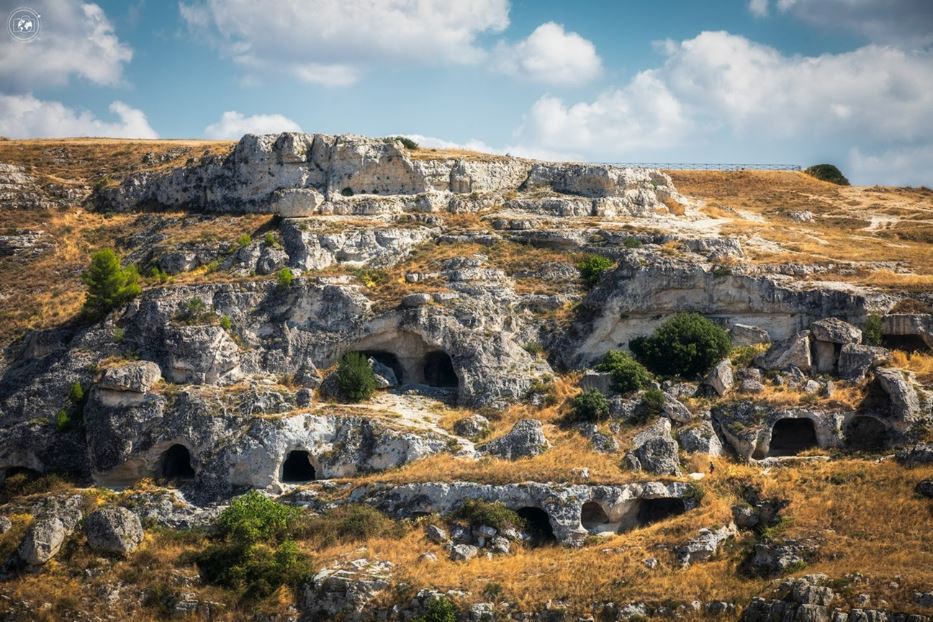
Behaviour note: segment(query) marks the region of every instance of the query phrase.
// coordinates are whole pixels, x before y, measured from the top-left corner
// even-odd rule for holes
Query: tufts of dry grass
[[[933,354],[926,352],[906,352],[898,350],[894,350],[891,354],[892,366],[914,372],[918,381],[923,384],[933,384]]]

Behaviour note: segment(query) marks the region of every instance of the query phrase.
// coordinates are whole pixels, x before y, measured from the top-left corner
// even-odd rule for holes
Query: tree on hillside
[[[86,316],[92,319],[100,318],[114,308],[129,301],[141,292],[138,272],[134,266],[122,267],[119,255],[112,249],[106,248],[93,253],[89,268],[82,274],[82,280],[87,287],[87,291],[83,311]]]

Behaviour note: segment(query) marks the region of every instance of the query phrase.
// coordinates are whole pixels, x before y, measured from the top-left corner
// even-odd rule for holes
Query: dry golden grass
[[[496,154],[463,149],[443,148],[429,148],[419,147],[419,148],[408,152],[412,160],[456,159],[481,161],[492,162],[490,161],[504,160],[505,156]]]
[[[892,282],[883,275],[866,279],[864,275],[815,275],[814,279],[835,279],[879,287],[927,291],[933,288],[933,247],[925,232],[933,223],[933,192],[923,189],[864,187],[842,187],[820,181],[799,172],[763,171],[718,172],[714,171],[669,171],[680,193],[706,201],[701,211],[712,217],[726,221],[719,228],[726,235],[756,236],[779,244],[784,250],[778,253],[748,247],[751,258],[758,263],[799,262],[826,264],[840,261],[859,262],[899,261],[909,265],[916,276],[897,274]],[[796,211],[811,211],[816,219],[808,223],[795,222],[788,215]]]
[[[918,381],[924,384],[933,384],[933,354],[925,352],[906,352],[898,350],[894,350],[891,354],[891,361],[894,367],[904,369],[915,373]]]

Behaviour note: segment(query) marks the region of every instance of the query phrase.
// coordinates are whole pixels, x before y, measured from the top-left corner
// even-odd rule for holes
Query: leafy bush
[[[630,348],[637,358],[649,369],[655,373],[663,375],[690,377],[701,374],[727,355],[731,348],[731,339],[726,331],[701,315],[694,313],[677,313],[666,321],[649,337],[639,337],[631,341]]]
[[[624,247],[628,249],[636,249],[642,247],[643,244],[640,239],[636,237],[631,236],[626,238],[623,242]]]
[[[56,414],[55,424],[57,432],[62,432],[68,429],[71,423],[71,419],[69,415],[65,409],[60,409]]]
[[[880,315],[874,314],[870,314],[867,318],[863,327],[863,340],[867,345],[880,346],[882,342],[882,319]]]
[[[232,321],[230,317],[224,314],[220,319],[220,326],[226,331],[230,331],[232,327]]]
[[[665,400],[665,395],[661,390],[654,388],[656,389],[650,389],[643,394],[642,399],[642,403],[646,408],[648,416],[656,416],[661,414]]]
[[[85,397],[85,392],[80,382],[79,381],[75,381],[71,383],[69,390],[69,398],[72,403],[76,405],[81,404]]]
[[[129,301],[141,292],[138,272],[134,266],[123,268],[118,255],[113,249],[107,248],[95,252],[92,256],[90,265],[81,278],[87,289],[86,298],[83,309],[84,314],[91,319],[98,319],[113,309]]]
[[[818,164],[809,167],[803,171],[807,174],[821,180],[840,185],[849,185],[849,181],[834,164]]]
[[[577,263],[577,268],[584,283],[588,287],[593,287],[599,280],[603,273],[613,267],[614,263],[611,259],[600,255],[589,255]]]
[[[402,136],[395,136],[391,137],[387,137],[385,142],[401,142],[404,147],[409,150],[416,150],[420,148],[420,145],[415,141],[409,138]]]
[[[187,324],[195,324],[205,322],[209,319],[212,314],[207,305],[201,298],[194,297],[186,301],[182,309],[176,317],[177,320]]]
[[[369,399],[376,388],[376,382],[375,375],[366,357],[362,353],[350,352],[343,356],[338,366],[337,373],[338,384],[345,397],[351,401],[358,402]]]
[[[603,419],[608,416],[609,410],[609,403],[603,394],[596,390],[591,389],[585,391],[571,401],[571,410],[568,416],[569,421],[573,422],[592,421],[598,421]]]
[[[159,283],[162,284],[169,282],[171,280],[171,276],[166,272],[162,270],[157,266],[153,265],[150,269],[148,275],[150,279]]]
[[[294,279],[294,275],[290,268],[285,267],[280,270],[277,274],[277,281],[279,286],[287,288],[291,285]]]
[[[255,489],[234,499],[218,518],[216,526],[219,535],[241,543],[251,544],[260,541],[281,541],[287,536],[300,514],[300,510],[292,506],[287,506],[267,497]]]
[[[534,379],[525,394],[525,399],[544,406],[552,406],[558,403],[560,399],[552,378],[548,377]]]
[[[428,605],[424,614],[414,619],[414,622],[457,622],[459,610],[451,600],[446,597],[440,597],[431,601]]]
[[[371,288],[388,282],[390,277],[386,271],[378,269],[368,268],[358,268],[350,270],[351,274],[361,282],[366,287]]]
[[[615,390],[621,393],[625,393],[645,388],[653,379],[651,374],[646,368],[627,353],[622,351],[609,351],[604,356],[601,361],[596,367],[598,371],[611,373]]]
[[[264,236],[264,243],[266,246],[278,248],[280,245],[278,237],[276,233],[272,231],[267,231]]]
[[[500,531],[509,528],[520,528],[524,526],[524,520],[500,502],[487,502],[473,499],[469,499],[451,515],[452,519],[463,521],[472,526],[488,525]]]
[[[216,537],[219,542],[192,556],[205,582],[233,589],[245,598],[260,598],[270,595],[282,585],[296,586],[313,574],[308,560],[299,550],[291,535],[301,511],[295,507],[287,506],[266,497],[257,491],[251,491],[233,500],[216,521]]]
[[[237,237],[236,244],[237,248],[243,248],[247,246],[252,242],[252,237],[248,234],[244,233]]]

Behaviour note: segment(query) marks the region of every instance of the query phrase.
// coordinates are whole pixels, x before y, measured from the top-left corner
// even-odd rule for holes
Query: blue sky
[[[414,135],[427,145],[454,144],[536,157],[615,161],[837,162],[857,183],[933,184],[933,3],[926,0],[671,0],[667,1],[441,0],[214,0],[154,1],[0,0],[4,16],[24,4],[40,13],[40,36],[29,42],[16,41],[8,31],[0,41],[0,134],[11,137],[89,135],[152,137],[237,137],[243,133],[301,129],[310,132]]]

